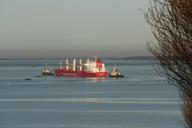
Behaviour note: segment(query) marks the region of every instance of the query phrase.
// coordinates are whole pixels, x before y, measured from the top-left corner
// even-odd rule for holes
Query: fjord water
[[[173,86],[169,86],[165,78],[158,76],[155,70],[155,67],[151,65],[151,60],[104,60],[109,70],[116,65],[126,77],[121,79],[107,78],[102,79],[94,78],[67,78],[61,77],[57,78],[53,76],[49,77],[35,77],[41,74],[40,73],[45,63],[49,64],[51,68],[55,68],[59,60],[54,59],[52,60],[25,60],[0,60],[0,128],[184,128],[184,122],[180,111],[181,107],[179,101],[177,89]],[[29,81],[25,80],[27,78],[32,78]],[[37,67],[30,67],[34,64]]]

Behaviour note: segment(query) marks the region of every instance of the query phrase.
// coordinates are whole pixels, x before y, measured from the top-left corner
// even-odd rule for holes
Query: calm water
[[[39,78],[35,76],[40,75],[43,65],[47,62],[53,69],[60,60],[0,60],[0,128],[183,128],[184,124],[180,110],[179,100],[176,88],[167,84],[166,79],[158,76],[155,71],[150,61],[138,60],[129,60],[125,61],[121,60],[104,60],[110,70],[116,64],[118,67],[127,78],[117,79],[108,78],[104,79],[87,78],[65,78],[45,77]],[[31,81],[26,81],[25,78],[31,78]],[[31,67],[32,63],[36,65],[36,67]]]

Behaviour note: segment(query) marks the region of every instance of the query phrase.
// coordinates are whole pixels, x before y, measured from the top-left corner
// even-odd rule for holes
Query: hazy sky
[[[149,25],[145,21],[144,17],[140,9],[145,10],[149,7],[149,0],[0,0],[0,58],[12,57],[34,57],[32,58],[41,57],[65,57],[93,56],[97,51],[101,57],[123,57],[127,56],[150,55],[146,50],[146,41],[151,39],[152,36]]]

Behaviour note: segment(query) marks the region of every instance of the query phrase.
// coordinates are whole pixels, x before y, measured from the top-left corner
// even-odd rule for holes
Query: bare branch
[[[167,77],[169,81],[172,81],[176,87],[178,87],[181,92],[183,101],[183,111],[186,121],[187,127],[192,128],[192,0],[151,0],[151,6],[148,10],[148,13],[145,14],[146,21],[150,24],[152,28],[152,32],[157,42],[157,45],[148,44],[148,50],[159,60],[160,64],[159,72],[163,73]]]

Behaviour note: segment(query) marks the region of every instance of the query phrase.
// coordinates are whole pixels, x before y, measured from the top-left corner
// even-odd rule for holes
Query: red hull
[[[109,72],[94,72],[80,71],[68,71],[65,69],[55,69],[54,72],[55,70],[55,74],[56,76],[60,76],[75,77],[108,77],[109,76]]]

